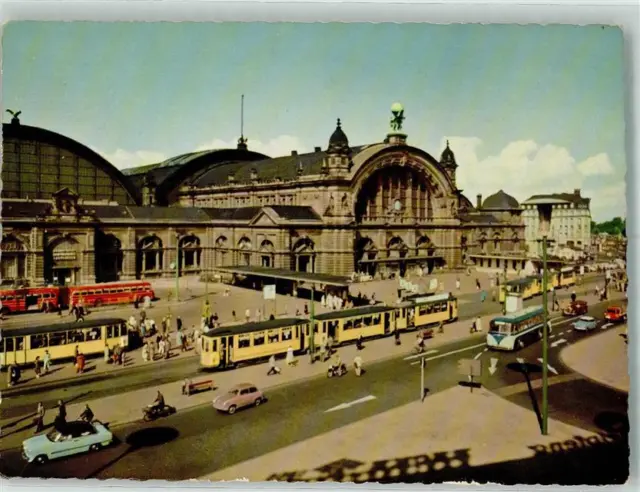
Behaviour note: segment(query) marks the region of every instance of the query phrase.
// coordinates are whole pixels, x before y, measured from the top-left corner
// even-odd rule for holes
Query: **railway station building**
[[[339,119],[326,144],[312,152],[271,157],[250,150],[248,141],[241,135],[236,148],[187,153],[159,163],[121,171],[85,145],[50,130],[24,125],[16,117],[3,127],[1,283],[27,285],[87,283],[172,276],[179,275],[216,275],[217,268],[256,267],[346,277],[357,271],[372,276],[404,275],[412,270],[457,269],[474,262],[491,260],[496,267],[520,268],[518,261],[526,257],[521,209],[514,198],[501,191],[473,205],[456,186],[457,164],[453,150],[447,145],[438,158],[407,143],[407,135],[393,130],[376,142],[352,147]]]

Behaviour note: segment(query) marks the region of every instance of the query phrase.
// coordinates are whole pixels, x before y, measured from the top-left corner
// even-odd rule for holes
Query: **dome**
[[[330,138],[327,152],[330,154],[349,154],[349,144],[348,139],[346,135],[343,131],[341,127],[341,122],[339,118],[337,121],[337,126]]]
[[[447,139],[446,147],[442,153],[441,156],[440,163],[444,165],[448,165],[457,166],[455,159],[455,156],[453,152],[450,148],[449,146],[449,142]]]
[[[517,209],[520,207],[518,202],[515,198],[510,195],[506,194],[503,190],[499,190],[498,192],[486,198],[483,203],[482,206],[483,209]]]

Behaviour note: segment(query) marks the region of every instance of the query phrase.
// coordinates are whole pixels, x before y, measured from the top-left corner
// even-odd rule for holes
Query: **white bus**
[[[518,350],[543,338],[543,306],[532,306],[519,311],[495,318],[490,323],[489,331],[486,341],[488,347],[492,349],[510,351]],[[551,332],[551,326],[548,322],[549,332]]]

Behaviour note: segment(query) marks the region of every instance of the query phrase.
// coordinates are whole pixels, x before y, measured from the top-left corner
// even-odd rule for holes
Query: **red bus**
[[[133,303],[136,301],[143,302],[145,298],[155,299],[155,295],[150,283],[143,281],[133,281],[129,282],[113,282],[81,286],[70,286],[63,289],[64,305],[71,306],[81,303],[87,307],[97,307],[103,305],[107,305]]]
[[[2,314],[17,313],[31,311],[38,311],[47,312],[57,310],[60,300],[60,287],[37,287],[35,288],[0,289],[0,300],[1,306],[0,310]]]

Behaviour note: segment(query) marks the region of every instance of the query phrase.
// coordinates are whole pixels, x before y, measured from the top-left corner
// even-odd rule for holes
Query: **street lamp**
[[[537,206],[539,218],[539,231],[541,235],[543,267],[543,331],[543,361],[542,376],[543,380],[542,387],[542,435],[548,435],[548,316],[548,281],[547,258],[547,243],[551,220],[552,206],[550,203],[538,203]]]
[[[176,257],[174,265],[175,269],[175,293],[176,301],[179,301],[179,286],[180,258],[179,251],[180,235],[176,233]]]

